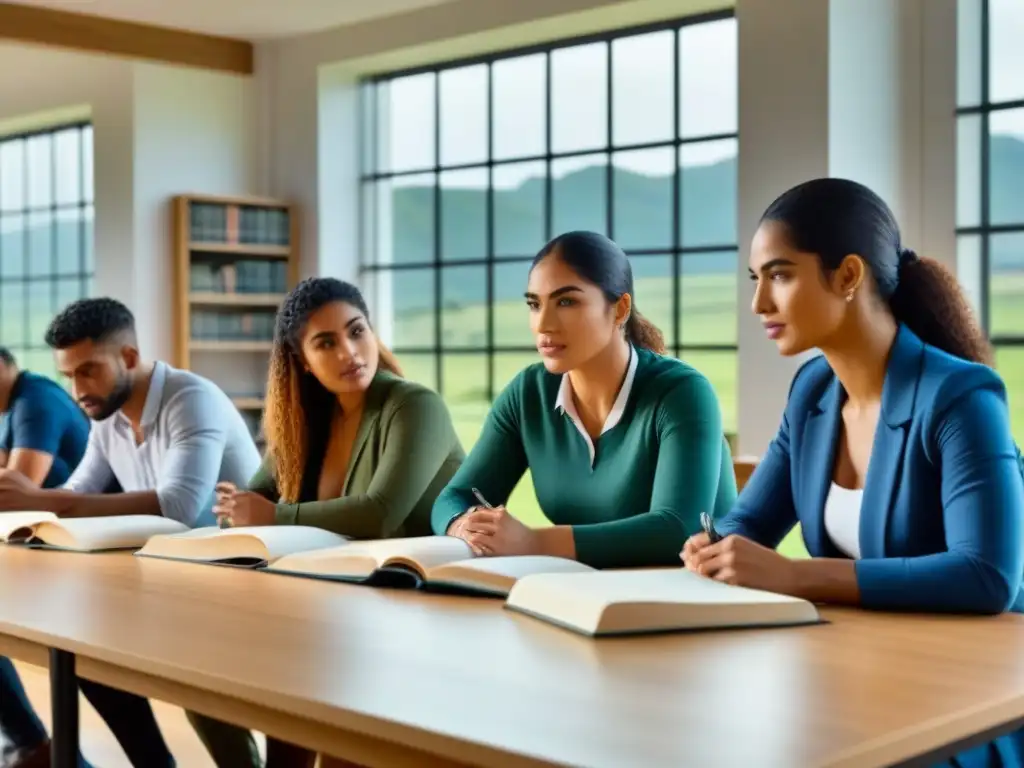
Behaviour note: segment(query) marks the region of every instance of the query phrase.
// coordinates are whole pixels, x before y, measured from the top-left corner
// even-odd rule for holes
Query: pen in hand
[[[711,544],[717,543],[722,538],[715,528],[711,516],[705,512],[701,512],[700,518],[702,526],[709,539]]]
[[[473,494],[483,507],[490,509],[494,508],[485,498],[482,494],[477,488],[474,487],[471,489]]]

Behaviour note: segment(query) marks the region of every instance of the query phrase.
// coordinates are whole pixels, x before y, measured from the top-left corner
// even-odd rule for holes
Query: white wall
[[[173,282],[170,197],[183,192],[232,195],[256,192],[257,171],[255,117],[252,80],[243,77],[177,67],[141,63],[134,65],[132,87],[134,154],[133,172],[134,244],[133,305],[140,333],[152,342],[145,348],[148,355],[169,360],[172,353],[170,326],[173,304],[169,287]]]
[[[39,128],[82,117],[91,118],[94,129],[94,162],[96,294],[113,296],[125,302],[136,313],[144,355],[167,358],[172,350],[169,196],[190,191],[217,193],[261,192],[253,82],[250,78],[40,47],[0,44],[0,81],[0,134]]]

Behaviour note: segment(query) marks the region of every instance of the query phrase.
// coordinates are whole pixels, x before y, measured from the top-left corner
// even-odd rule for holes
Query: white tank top
[[[827,534],[838,549],[852,559],[860,559],[859,528],[863,489],[847,489],[832,482],[825,506],[824,523]]]

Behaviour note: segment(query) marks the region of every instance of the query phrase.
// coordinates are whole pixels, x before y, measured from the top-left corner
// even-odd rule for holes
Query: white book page
[[[285,556],[273,565],[270,569],[300,573],[326,575],[338,577],[368,577],[375,569],[388,565],[407,565],[420,572],[437,565],[474,557],[467,543],[458,538],[445,536],[425,536],[369,541],[353,541],[342,546]]]
[[[6,542],[11,533],[20,528],[32,526],[40,522],[59,519],[54,513],[38,511],[16,511],[0,513],[0,541]]]
[[[547,556],[504,556],[500,557],[478,557],[473,559],[451,562],[427,569],[425,577],[435,583],[477,588],[497,593],[504,594],[520,579],[532,574],[547,573],[583,573],[596,571],[591,567],[571,559]]]
[[[307,526],[280,525],[282,526],[258,526],[243,528],[217,529],[217,536],[228,537],[247,536],[261,541],[270,559],[276,559],[289,554],[317,550],[344,545],[348,541],[347,537],[319,528]]]
[[[428,578],[442,578],[450,574],[468,574],[474,572],[493,574],[513,580],[517,580],[532,574],[551,573],[581,573],[594,572],[595,569],[577,561],[558,557],[530,556],[477,557],[471,560],[451,562],[430,568],[426,574]]]
[[[179,533],[152,537],[137,554],[141,556],[168,557],[178,559],[205,561],[225,560],[237,558],[252,558],[271,561],[293,553],[318,550],[341,545],[347,541],[346,537],[322,529],[309,526],[258,526],[224,529],[208,526]]]
[[[817,613],[812,603],[793,597],[721,583],[680,568],[649,570],[612,570],[581,574],[536,574],[523,577],[512,588],[506,601],[506,606],[589,632],[606,630],[641,631],[647,629],[783,623],[799,620],[813,620]]]
[[[460,538],[449,536],[424,536],[366,542],[350,545],[363,548],[376,559],[379,566],[391,564],[410,564],[423,571],[442,564],[469,559],[475,557],[468,544]]]
[[[187,526],[177,521],[157,515],[129,515],[88,518],[67,518],[41,524],[35,534],[46,543],[58,547],[85,550],[116,549],[126,549],[142,547],[151,536],[188,530]]]
[[[726,584],[694,573],[684,568],[611,570],[580,574],[537,574],[522,578],[519,585],[535,584],[535,588],[557,594],[563,599],[603,604],[622,602],[709,604],[784,604],[804,601],[785,595]]]

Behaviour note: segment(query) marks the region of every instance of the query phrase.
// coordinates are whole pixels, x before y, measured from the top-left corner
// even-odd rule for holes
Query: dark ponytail
[[[905,250],[901,255],[896,289],[888,300],[893,314],[920,338],[930,344],[960,358],[993,366],[994,360],[992,349],[956,277],[942,264],[934,259],[918,257],[913,251]]]
[[[761,220],[783,224],[788,240],[797,251],[817,254],[827,274],[837,269],[847,255],[856,254],[864,260],[871,273],[880,298],[888,304],[894,316],[926,343],[963,359],[991,365],[993,359],[991,348],[955,276],[939,262],[929,258],[920,258],[913,251],[902,246],[899,227],[891,210],[881,198],[862,184],[845,179],[819,178],[799,185],[785,192],[768,207]]]
[[[632,301],[630,315],[625,324],[626,338],[634,345],[663,355],[666,349],[663,336],[658,328],[637,311],[632,271],[627,255],[617,244],[605,236],[590,231],[573,231],[554,238],[535,257],[531,265],[531,270],[548,255],[555,254],[582,278],[600,288],[610,303],[616,302],[625,294],[629,294]]]
[[[636,347],[649,350],[663,355],[666,350],[663,334],[656,326],[638,312],[634,306],[626,323],[625,331],[627,339]]]

